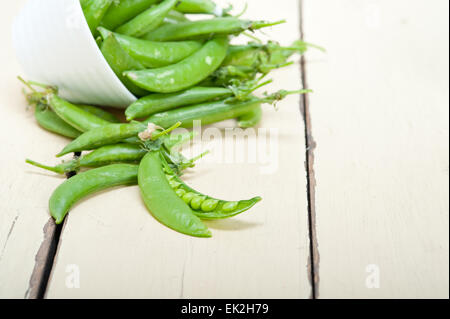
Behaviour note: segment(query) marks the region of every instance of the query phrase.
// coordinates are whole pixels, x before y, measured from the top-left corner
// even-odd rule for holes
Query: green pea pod
[[[170,185],[163,170],[163,164],[159,151],[151,151],[144,157],[139,166],[138,181],[144,203],[155,218],[163,224],[174,230],[184,234],[196,237],[211,237],[212,235],[208,229],[194,213],[191,209],[174,191]]]
[[[114,1],[104,17],[102,21],[101,25],[108,29],[113,30],[135,17],[147,9],[151,6],[159,2],[159,0],[122,0],[118,1]]]
[[[134,137],[146,129],[146,126],[141,123],[133,123],[129,124],[108,124],[98,128],[88,131],[84,133],[65,147],[56,157],[60,157],[69,153],[85,151],[97,149],[103,146],[116,144],[128,138]]]
[[[129,55],[121,46],[112,33],[103,41],[102,45],[101,50],[105,58],[115,73],[126,87],[134,94],[137,96],[144,96],[149,93],[137,86],[131,81],[123,75],[123,72],[127,70],[133,69],[139,70],[144,69],[144,66]]]
[[[200,103],[217,99],[222,99],[233,95],[233,90],[226,88],[221,88],[213,87],[209,88],[199,87],[195,87],[181,92],[165,94],[153,94],[142,98],[130,105],[127,109],[125,113],[128,121],[138,118],[143,118],[153,114],[170,110],[178,107]]]
[[[88,112],[108,122],[113,123],[119,123],[120,121],[116,116],[110,113],[109,112],[98,107],[87,105],[76,105],[83,110]]]
[[[192,87],[205,79],[218,68],[223,61],[226,55],[228,44],[228,39],[224,38],[216,38],[208,42],[198,51],[191,56],[176,64],[162,68],[137,71],[129,71],[124,73],[132,82],[142,88],[152,92],[163,93],[172,93]]]
[[[224,219],[233,217],[247,211],[259,202],[261,201],[261,197],[256,197],[249,200],[243,200],[236,202],[226,201],[213,198],[200,193],[185,184],[173,171],[167,163],[166,164],[163,159],[164,170],[166,174],[166,177],[172,187],[178,196],[182,198],[193,210],[195,215],[200,218],[206,220]]]
[[[139,39],[116,33],[114,35],[121,46],[128,54],[147,68],[155,68],[170,65],[181,61],[191,55],[202,47],[202,42],[198,41],[165,42],[155,42]],[[112,32],[103,28],[99,28],[99,32],[105,40]]]
[[[108,10],[113,2],[113,0],[84,0],[80,2],[86,19],[90,29],[93,35],[96,35],[97,28]]]
[[[127,35],[136,37],[140,37],[154,30],[161,25],[168,14],[175,6],[179,0],[165,0],[157,6],[151,7],[123,25],[116,29],[116,32]]]
[[[109,124],[109,122],[73,104],[72,104],[53,93],[48,93],[46,96],[47,102],[51,108],[60,118],[73,127],[82,132],[85,132],[90,130],[96,128]]]
[[[193,105],[161,113],[154,114],[143,123],[153,123],[162,127],[170,127],[176,123],[181,122],[181,126],[186,128],[193,127],[194,121],[201,121],[202,126],[230,119],[238,118],[250,112],[266,103],[271,104],[284,99],[287,96],[293,94],[303,94],[311,92],[310,90],[304,90],[290,91],[282,90],[262,98],[258,98],[250,94],[247,99],[242,101],[231,98],[215,102],[211,102],[197,105]]]
[[[47,107],[41,105],[37,105],[35,109],[35,117],[39,125],[46,130],[69,138],[74,139],[83,134],[78,130],[74,128],[67,123],[63,120],[53,111]]]
[[[263,111],[261,106],[255,108],[249,112],[239,117],[238,122],[239,127],[244,128],[248,128],[257,126],[261,121],[263,116]]]
[[[229,119],[234,119],[250,112],[261,105],[262,101],[256,98],[251,98],[250,100],[236,103],[229,103],[225,100],[214,102],[206,103],[198,105],[194,105],[165,112],[155,114],[146,120],[147,123],[150,122],[163,127],[169,127],[178,122],[182,122],[182,127],[188,128],[193,127],[194,121],[199,120],[203,126],[204,125],[220,122]]]
[[[254,30],[279,24],[285,22],[283,21],[272,23],[265,21],[258,21],[242,20],[232,17],[226,17],[224,18],[219,18],[204,20],[192,21],[175,24],[166,24],[151,32],[150,32],[143,37],[147,40],[156,41],[173,41],[195,39],[207,39],[217,35],[227,35],[238,34],[248,30]]]
[[[76,203],[87,196],[106,189],[118,186],[134,185],[137,183],[138,165],[120,164],[116,164],[91,170],[77,175],[67,180],[56,189],[49,200],[49,207],[51,215],[55,220],[56,224],[61,224],[64,220],[71,207]]]
[[[215,14],[220,15],[222,10],[221,11],[214,2],[210,0],[181,0],[177,6],[176,5],[176,10],[183,13],[196,14]]]

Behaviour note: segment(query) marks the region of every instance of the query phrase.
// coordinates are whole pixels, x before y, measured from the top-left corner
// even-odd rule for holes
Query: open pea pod
[[[196,216],[204,220],[214,220],[230,218],[245,212],[262,200],[262,197],[256,197],[248,200],[234,201],[227,201],[214,198],[203,194],[193,189],[187,185],[179,178],[165,161],[163,161],[163,168],[170,185],[179,197],[183,199],[186,204],[188,204]]]

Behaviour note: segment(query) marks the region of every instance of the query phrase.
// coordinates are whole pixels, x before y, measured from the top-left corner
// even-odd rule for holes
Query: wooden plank
[[[449,287],[448,268],[448,224],[448,66],[448,1],[401,0],[397,1],[379,0],[304,0],[303,22],[307,40],[316,42],[329,49],[326,55],[315,52],[307,56],[307,75],[310,87],[316,91],[310,97],[313,137],[317,145],[314,154],[314,168],[317,184],[315,188],[318,246],[320,252],[319,295],[323,298],[448,298]]]
[[[53,234],[51,221],[48,225],[49,219],[47,204],[51,192],[63,179],[33,168],[25,164],[25,158],[30,157],[37,160],[48,161],[68,140],[58,137],[39,128],[35,122],[32,110],[26,108],[26,101],[21,93],[22,85],[16,80],[16,76],[20,74],[20,68],[16,61],[10,41],[6,40],[3,44],[0,54],[0,60],[9,62],[3,64],[0,79],[0,107],[3,112],[3,122],[0,128],[0,143],[2,151],[0,170],[1,181],[0,188],[0,298],[20,298],[36,296],[39,287],[40,279],[46,259],[46,253],[51,242],[50,238]],[[3,17],[0,22],[0,31],[3,39],[10,39],[12,21],[25,0],[5,2],[2,7]]]
[[[212,239],[194,239],[176,233],[160,225],[145,209],[137,187],[121,188],[94,196],[76,206],[71,213],[61,239],[61,244],[47,294],[47,298],[80,298],[84,297],[131,298],[308,298],[311,293],[307,269],[309,249],[308,235],[304,137],[303,123],[299,110],[299,96],[293,96],[279,104],[279,113],[267,106],[263,127],[278,128],[278,137],[273,145],[275,169],[268,174],[261,171],[261,165],[249,163],[226,163],[202,161],[194,171],[186,176],[188,183],[200,190],[218,197],[230,199],[249,198],[259,194],[265,199],[249,213],[227,221],[208,223],[215,235]],[[266,31],[286,45],[299,37],[298,16],[298,3],[294,1],[283,1],[274,6],[272,1],[250,0],[248,16],[259,19],[275,20],[285,18],[289,20],[288,24]],[[300,87],[299,67],[296,65],[274,74],[277,84],[270,89],[295,89]],[[219,139],[210,144],[208,148],[221,149]],[[239,8],[243,7],[243,2],[235,0],[234,4]],[[245,138],[241,137],[237,140],[242,143]],[[223,141],[232,142],[230,137]],[[263,141],[261,134],[257,140]]]

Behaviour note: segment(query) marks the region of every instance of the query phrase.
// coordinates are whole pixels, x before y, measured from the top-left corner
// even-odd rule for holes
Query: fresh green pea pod
[[[63,174],[79,170],[77,169],[87,167],[85,168],[100,167],[120,163],[138,163],[145,155],[148,152],[140,146],[133,144],[122,143],[114,145],[110,145],[99,148],[79,158],[53,166],[49,166],[27,159],[25,163],[59,174]]]
[[[183,13],[196,14],[211,14],[222,15],[222,10],[211,0],[180,0],[178,5],[176,6],[176,10]]]
[[[54,93],[47,93],[45,96],[48,104],[51,108],[60,118],[73,127],[82,132],[85,132],[94,128],[97,128],[111,123],[83,109],[78,106],[71,103],[63,99]]]
[[[150,122],[163,127],[169,127],[178,121],[182,122],[182,127],[188,128],[193,127],[194,121],[199,120],[203,126],[204,125],[220,122],[229,119],[233,119],[241,116],[260,106],[262,102],[260,99],[254,98],[247,101],[233,103],[229,103],[225,100],[189,106],[161,113],[154,114],[145,121]]]
[[[141,70],[145,68],[142,64],[130,56],[121,46],[113,34],[111,34],[103,41],[102,45],[101,50],[105,58],[115,73],[126,87],[134,94],[137,96],[144,96],[149,93],[137,86],[131,81],[123,75],[124,71],[132,69]]]
[[[93,106],[87,105],[76,105],[83,110],[88,112],[108,122],[113,123],[119,123],[120,121],[116,116],[105,110],[101,108]]]
[[[95,35],[97,31],[97,28],[100,24],[103,18],[113,2],[113,0],[84,0],[80,2],[86,19],[90,29],[93,35]]]
[[[151,6],[159,2],[161,0],[122,0],[118,1],[114,1],[113,3],[102,20],[101,25],[108,29],[113,30],[135,17],[147,9]]]
[[[49,200],[49,207],[51,215],[55,220],[56,224],[61,224],[64,220],[71,207],[76,203],[87,196],[106,189],[118,186],[134,185],[137,183],[138,169],[138,165],[120,164],[115,164],[91,170],[78,174],[67,180],[56,189]]]
[[[168,183],[174,186],[175,193],[187,204],[194,210],[195,215],[202,219],[207,220],[224,219],[236,216],[248,210],[262,200],[261,197],[256,197],[249,200],[244,200],[236,202],[222,200],[213,198],[200,193],[185,184],[173,171],[163,159],[162,161],[167,180],[171,182]]]
[[[261,121],[263,116],[263,111],[261,106],[255,108],[249,112],[239,117],[238,122],[239,127],[244,128],[248,128],[257,126]]]
[[[151,151],[144,157],[139,166],[138,181],[144,203],[155,218],[163,224],[174,230],[184,234],[196,237],[211,237],[212,235],[208,229],[194,213],[188,205],[179,197],[171,187],[163,170],[163,163],[159,151]]]
[[[242,20],[232,17],[225,17],[223,18],[217,18],[213,19],[192,21],[175,24],[166,24],[151,32],[150,32],[143,37],[147,40],[156,41],[173,41],[195,39],[207,39],[219,35],[229,35],[238,34],[248,30],[254,30],[276,25],[285,22],[283,21],[272,23],[265,21],[258,21]]]
[[[233,90],[226,88],[222,88],[212,87],[208,88],[200,87],[195,87],[181,92],[164,94],[153,94],[142,98],[130,105],[125,112],[128,121],[138,118],[143,118],[153,114],[170,110],[178,107],[200,103],[217,99],[222,99],[233,95]]]
[[[85,151],[97,149],[103,146],[116,144],[122,141],[135,136],[146,129],[146,126],[141,123],[133,123],[129,124],[108,124],[98,128],[88,131],[84,133],[65,147],[56,157],[60,157],[69,153]]]
[[[228,39],[220,37],[209,41],[198,51],[184,60],[176,64],[162,68],[137,71],[129,71],[124,73],[132,82],[142,88],[152,92],[161,93],[172,93],[192,87],[205,79],[218,68],[225,58],[228,46]]]
[[[215,102],[211,102],[197,105],[193,105],[165,112],[155,114],[148,118],[144,123],[153,123],[162,127],[170,127],[176,123],[180,122],[182,123],[181,127],[189,128],[193,127],[194,121],[201,121],[202,126],[230,119],[238,118],[252,111],[256,108],[266,103],[270,104],[283,99],[287,96],[293,94],[302,94],[312,92],[309,90],[304,90],[290,91],[282,90],[270,95],[260,98],[250,95],[246,100],[241,101],[231,98]]]
[[[154,68],[167,66],[181,61],[191,55],[202,47],[202,42],[198,41],[163,42],[155,42],[139,39],[116,33],[114,35],[121,46],[128,54],[147,68]],[[103,28],[99,28],[99,32],[105,40],[112,32]]]
[[[179,0],[165,0],[159,4],[146,10],[131,20],[121,26],[115,30],[118,33],[122,34],[136,37],[140,37],[154,30],[160,26],[168,14],[175,6]]]
[[[39,125],[46,130],[60,135],[69,138],[74,139],[83,134],[78,130],[74,128],[67,123],[63,120],[53,111],[49,108],[45,106],[41,105],[36,105],[35,112],[35,117]]]

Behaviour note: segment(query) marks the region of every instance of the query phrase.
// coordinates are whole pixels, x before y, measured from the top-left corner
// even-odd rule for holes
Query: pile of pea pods
[[[167,227],[184,234],[197,237],[212,237],[211,232],[201,220],[213,220],[229,218],[247,211],[260,201],[260,197],[238,201],[220,200],[198,192],[184,183],[181,178],[184,171],[193,167],[202,154],[196,158],[188,159],[179,152],[180,146],[192,140],[194,133],[178,134],[172,132],[179,127],[191,128],[198,119],[204,125],[235,118],[239,127],[248,128],[259,124],[263,115],[261,105],[274,103],[293,93],[302,94],[306,90],[280,91],[258,97],[253,92],[272,81],[265,78],[270,71],[291,64],[288,59],[296,53],[303,54],[310,45],[299,40],[286,48],[273,41],[262,43],[252,33],[256,30],[284,22],[250,21],[231,15],[232,8],[221,8],[210,0],[80,0],[88,25],[105,58],[119,79],[139,99],[125,110],[124,120],[120,121],[115,115],[97,106],[76,105],[58,96],[58,87],[20,79],[27,88],[25,93],[29,104],[33,105],[36,120],[42,128],[73,140],[56,157],[74,153],[74,158],[52,167],[27,159],[29,164],[60,174],[66,174],[69,178],[54,191],[49,202],[49,210],[56,223],[61,224],[74,204],[93,193],[116,186],[139,185],[144,203],[155,218]],[[229,42],[238,35],[249,36],[249,43],[241,45],[233,45]]]

